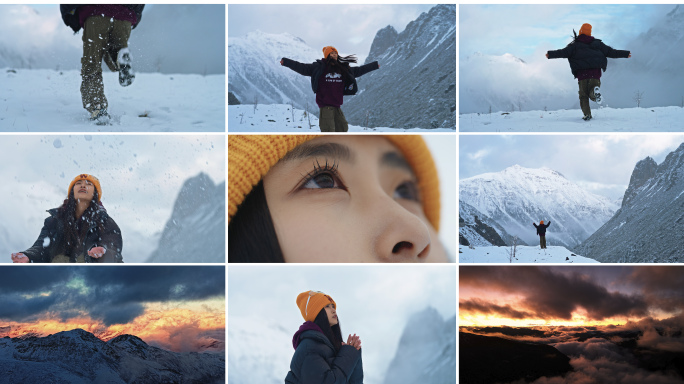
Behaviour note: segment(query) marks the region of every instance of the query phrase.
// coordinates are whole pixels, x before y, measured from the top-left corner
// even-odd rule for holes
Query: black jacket
[[[79,20],[79,16],[78,12],[80,7],[85,4],[61,4],[60,9],[61,15],[64,23],[71,28],[74,32],[78,32],[81,28]],[[141,20],[144,4],[120,4],[135,12],[137,18],[137,22],[131,28],[135,28]]]
[[[286,58],[282,58],[283,65],[302,75],[311,77],[311,84],[313,92],[316,94],[320,77],[324,74],[327,61],[320,59],[310,64],[305,64]],[[357,93],[358,89],[356,78],[374,70],[379,69],[379,65],[377,61],[357,67],[348,66],[348,72],[343,71],[344,91],[344,95],[354,95]]]
[[[600,40],[587,35],[580,35],[563,49],[548,51],[548,59],[563,58],[567,58],[569,62],[573,76],[576,77],[579,71],[587,69],[601,69],[605,72],[607,68],[607,58],[627,58],[631,51],[613,49],[605,44]]]
[[[96,221],[101,221],[104,225],[104,233],[100,233],[95,222],[88,223],[90,227],[86,235],[85,241],[76,250],[76,254],[70,262],[74,262],[78,259],[90,263],[102,262],[107,263],[122,263],[122,238],[120,229],[113,219],[107,214],[104,208],[100,207],[96,214]],[[38,238],[32,247],[23,252],[33,263],[52,263],[56,256],[62,256],[64,245],[64,225],[57,217],[58,207],[47,211],[51,215],[45,219],[43,227]],[[95,259],[87,255],[88,251],[94,247],[104,247],[106,251],[103,257]]]
[[[535,223],[533,223],[533,224],[537,230],[537,235],[541,236],[545,236],[546,230],[550,225],[551,222],[550,221],[546,224],[542,224],[538,225]]]
[[[300,342],[296,349],[290,365],[290,370],[285,379],[285,384],[363,384],[363,373],[361,351],[349,345],[342,345],[337,356],[332,344],[323,333],[313,330],[308,330],[301,333]]]

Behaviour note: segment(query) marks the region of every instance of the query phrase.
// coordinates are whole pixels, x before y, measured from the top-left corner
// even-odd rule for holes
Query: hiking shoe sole
[[[595,102],[599,104],[603,103],[602,102],[602,97],[600,91],[600,87],[596,86],[594,89]]]

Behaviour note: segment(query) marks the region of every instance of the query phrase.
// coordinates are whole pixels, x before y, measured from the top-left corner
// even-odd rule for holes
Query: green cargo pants
[[[319,124],[321,132],[348,132],[348,124],[344,115],[341,109],[329,106],[324,107],[320,108]]]
[[[591,116],[591,111],[589,103],[589,99],[595,102],[594,88],[601,85],[600,79],[584,79],[578,81],[579,85],[579,94],[580,106],[582,111],[585,116]]]
[[[127,47],[132,27],[130,21],[124,21],[102,16],[91,16],[85,22],[83,28],[83,56],[81,60],[82,65],[81,74],[82,78],[81,91],[83,107],[91,113],[96,110],[106,109],[108,105],[104,92],[104,88],[102,76],[102,62],[103,58],[110,71],[118,71],[117,56],[120,49]]]
[[[546,241],[545,236],[540,236],[540,246],[542,249],[546,249]]]

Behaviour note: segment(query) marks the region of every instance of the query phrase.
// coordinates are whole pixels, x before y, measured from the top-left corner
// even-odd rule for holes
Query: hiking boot
[[[592,119],[592,116],[590,115],[585,115],[582,119],[586,121],[588,121]]]
[[[119,66],[119,81],[120,85],[124,87],[130,85],[133,81],[135,79],[135,75],[131,67],[130,52],[128,48],[123,48],[118,52],[117,62]]]
[[[597,85],[594,89],[595,102],[599,104],[603,103],[602,102],[602,97],[600,91],[600,87],[598,86]]]
[[[109,124],[110,120],[110,116],[108,113],[106,109],[102,109],[98,110],[95,110],[91,113],[90,120],[95,122],[96,125],[105,125]]]

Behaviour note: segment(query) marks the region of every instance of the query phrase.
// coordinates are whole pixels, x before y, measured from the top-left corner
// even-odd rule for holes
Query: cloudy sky
[[[0,225],[0,262],[11,262],[10,253],[24,250],[30,247],[36,239],[47,216],[46,210],[60,206],[67,195],[68,185],[77,174],[86,173],[95,175],[100,181],[103,192],[101,202],[122,230],[124,262],[142,262],[158,244],[150,239],[161,232],[170,215],[176,198],[184,181],[204,171],[217,184],[226,180],[226,152],[225,135],[3,135],[0,138],[0,164],[13,164],[0,168],[0,217],[5,219]]]
[[[221,4],[188,5],[180,4],[150,4],[145,7],[139,25],[132,31],[129,43],[134,69],[141,72],[184,73],[216,74],[225,72],[225,5]],[[0,67],[55,69],[80,69],[80,59],[82,55],[82,30],[75,36],[72,30],[63,23],[58,4],[20,5],[0,5],[0,47],[4,48],[0,55]]]
[[[477,52],[492,55],[512,54],[528,62],[547,60],[544,56],[547,50],[563,48],[572,40],[573,30],[578,31],[583,23],[593,24],[592,34],[614,48],[619,48],[647,30],[656,21],[673,9],[674,5],[645,5],[631,4],[609,5],[601,4],[549,5],[516,5],[498,4],[494,5],[464,4],[459,7],[459,56],[465,57]]]
[[[407,320],[413,314],[430,306],[436,309],[446,321],[456,315],[456,266],[415,266],[393,265],[347,266],[313,266],[297,265],[269,266],[245,266],[231,265],[228,274],[228,299],[230,304],[228,310],[228,323],[251,318],[254,330],[261,334],[263,328],[277,328],[283,330],[280,340],[269,340],[269,349],[285,350],[285,361],[273,363],[287,369],[293,352],[291,344],[292,334],[304,323],[295,301],[298,294],[310,290],[322,291],[331,296],[337,304],[337,311],[344,336],[355,333],[360,336],[364,347],[363,356],[367,382],[381,382],[395,351]],[[265,346],[253,345],[257,351]]]
[[[201,345],[216,340],[223,341],[225,329],[225,268],[221,266],[118,266],[106,267],[66,266],[0,266],[0,327],[3,336],[18,337],[29,331],[45,336],[62,331],[81,328],[106,340],[119,334],[132,334],[153,345],[178,352],[198,351]]]
[[[427,12],[433,5],[422,4],[390,5],[367,5],[363,4],[341,5],[324,5],[300,4],[278,5],[274,4],[262,5],[248,5],[230,4],[228,8],[228,37],[239,37],[256,30],[272,34],[288,33],[303,40],[311,47],[318,51],[329,45],[335,46],[342,55],[356,54],[362,64],[369,51],[373,40],[378,30],[391,24],[400,34],[409,22],[414,20],[423,12]]]
[[[516,164],[529,168],[547,167],[561,173],[568,179],[590,192],[614,199],[621,198],[624,194],[635,166],[638,161],[650,156],[659,164],[684,141],[684,135],[671,135],[651,134],[649,135],[460,135],[459,140],[459,179],[463,179],[484,173],[497,172]]]
[[[678,375],[666,362],[676,353],[684,353],[684,339],[681,334],[684,327],[684,273],[681,266],[585,266],[541,267],[533,266],[459,267],[459,324],[464,331],[517,340],[551,345],[570,358],[573,370],[561,377],[543,377],[533,383],[538,384],[564,383],[569,384],[590,383],[681,383],[681,368]]]

